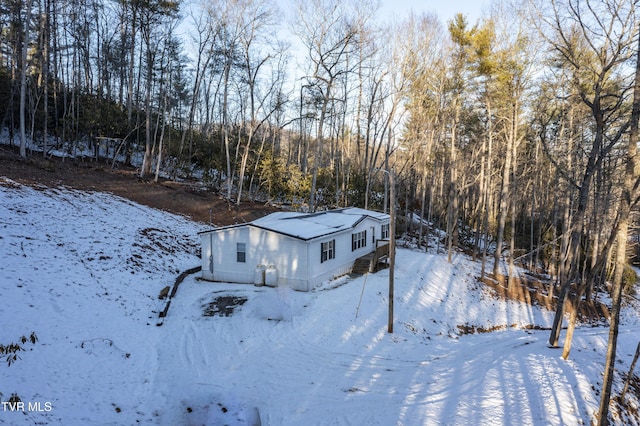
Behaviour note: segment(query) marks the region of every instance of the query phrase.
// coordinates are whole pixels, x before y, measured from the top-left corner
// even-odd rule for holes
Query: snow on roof
[[[276,232],[287,235],[306,240],[341,231],[355,227],[362,220],[368,216],[380,221],[386,220],[388,215],[359,208],[343,208],[345,209],[332,210],[314,213],[290,213],[286,212],[270,214],[253,222],[253,225]]]
[[[268,230],[303,240],[307,240],[353,228],[367,216],[379,221],[387,221],[390,215],[359,208],[344,208],[314,213],[280,212],[273,213],[249,223],[240,226],[252,225],[262,229]],[[227,228],[219,228],[213,231],[223,230]]]

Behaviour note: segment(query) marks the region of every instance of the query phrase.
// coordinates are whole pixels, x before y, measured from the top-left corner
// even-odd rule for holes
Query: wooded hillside
[[[549,343],[558,346],[564,312],[571,314],[562,356],[568,358],[578,302],[593,298],[597,291],[613,291],[612,343],[620,294],[634,279],[628,261],[639,184],[636,157],[640,108],[640,79],[637,2],[632,0],[561,0],[495,1],[480,21],[470,23],[462,13],[445,24],[432,14],[415,14],[399,22],[386,22],[372,0],[295,0],[285,12],[271,0],[213,0],[198,2],[155,0],[0,0],[0,99],[0,128],[7,128],[22,157],[48,154],[55,150],[75,154],[78,145],[112,141],[114,160],[137,165],[141,176],[197,177],[235,203],[256,198],[313,209],[351,205],[388,211],[388,179],[393,173],[397,186],[396,206],[405,218],[415,212],[446,232],[446,249],[461,247],[483,262],[483,273],[510,275],[517,263],[550,276],[549,297],[559,298],[559,310]],[[412,230],[420,241],[427,241],[428,227]],[[606,364],[613,368],[615,345]]]

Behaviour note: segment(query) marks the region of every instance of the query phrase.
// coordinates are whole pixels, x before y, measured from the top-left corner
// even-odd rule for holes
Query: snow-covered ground
[[[205,226],[107,194],[60,189],[30,188],[0,177],[0,344],[20,343],[20,338],[34,333],[38,341],[21,343],[24,349],[11,364],[0,357],[0,424],[52,424],[56,425],[123,424],[196,425],[209,424],[316,425],[497,425],[589,425],[597,411],[608,332],[607,327],[579,327],[569,362],[561,360],[559,350],[547,348],[548,331],[531,329],[527,326],[550,327],[553,314],[521,303],[498,301],[475,281],[480,266],[459,253],[449,265],[446,256],[399,249],[396,262],[394,334],[387,333],[388,271],[352,279],[344,277],[308,293],[262,287],[203,282],[191,275],[182,283],[162,326],[158,326],[158,313],[165,305],[157,296],[182,271],[199,265],[197,232]],[[620,333],[615,391],[619,391],[640,337],[638,310],[626,308]],[[229,316],[203,315],[222,300],[239,304]],[[459,325],[500,329],[490,333],[461,335]],[[14,393],[25,406],[7,403]]]

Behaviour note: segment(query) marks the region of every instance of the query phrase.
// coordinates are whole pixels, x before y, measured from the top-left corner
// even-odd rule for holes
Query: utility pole
[[[390,228],[389,232],[390,246],[389,248],[390,252],[389,257],[390,261],[389,268],[390,266],[389,275],[389,302],[388,325],[388,333],[393,333],[394,287],[395,252],[396,221],[395,214],[396,199],[395,194],[395,174],[392,168],[390,171],[384,171],[389,175],[390,185]]]
[[[388,320],[388,333],[393,333],[394,299],[394,280],[395,258],[395,244],[396,226],[395,207],[396,203],[395,188],[395,173],[392,168],[388,170],[382,169],[375,169],[381,171],[388,175],[390,188],[390,203],[389,212],[390,216],[389,231],[389,297]]]

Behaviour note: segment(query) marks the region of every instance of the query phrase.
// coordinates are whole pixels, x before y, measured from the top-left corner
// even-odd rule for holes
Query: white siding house
[[[357,258],[375,251],[377,240],[389,239],[389,215],[358,208],[345,208],[316,213],[277,212],[246,224],[228,226],[201,232],[202,246],[202,278],[211,281],[264,284],[275,286],[287,286],[296,290],[308,291],[323,282],[350,272]]]

